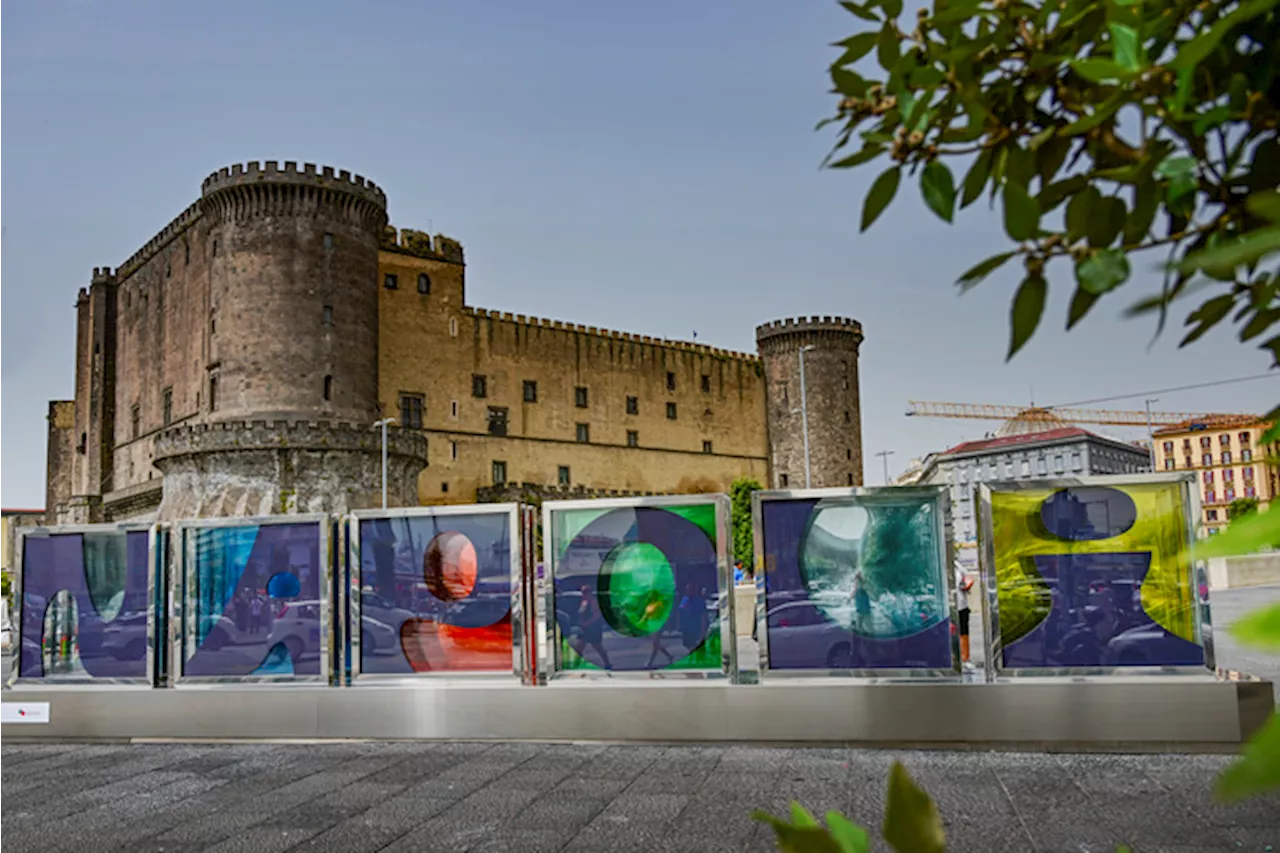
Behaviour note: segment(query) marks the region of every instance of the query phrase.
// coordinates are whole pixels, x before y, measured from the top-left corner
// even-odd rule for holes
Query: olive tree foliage
[[[1276,0],[1110,0],[1106,3],[1077,0],[935,0],[904,25],[902,0],[849,0],[840,4],[856,18],[857,33],[836,44],[844,51],[830,68],[839,111],[821,124],[842,126],[827,166],[841,168],[883,163],[864,201],[861,225],[865,231],[893,200],[905,175],[918,183],[926,205],[946,222],[984,196],[1002,211],[1004,228],[1014,247],[977,263],[956,281],[965,291],[1016,258],[1025,270],[1012,304],[1009,358],[1031,338],[1043,318],[1050,268],[1071,267],[1075,288],[1065,327],[1072,328],[1104,297],[1125,285],[1137,263],[1164,270],[1162,286],[1126,300],[1127,314],[1156,313],[1158,336],[1171,310],[1186,308],[1184,346],[1229,317],[1243,341],[1256,341],[1280,363],[1280,270],[1280,141],[1276,140],[1280,92],[1280,14]]]

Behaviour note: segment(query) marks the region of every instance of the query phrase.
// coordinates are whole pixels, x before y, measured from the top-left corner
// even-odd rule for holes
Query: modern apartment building
[[[1154,431],[1157,470],[1166,471],[1195,471],[1200,488],[1203,523],[1210,534],[1220,531],[1229,521],[1228,507],[1235,499],[1255,498],[1264,509],[1277,494],[1277,460],[1280,444],[1261,445],[1261,439],[1271,424],[1254,415],[1186,422]]]

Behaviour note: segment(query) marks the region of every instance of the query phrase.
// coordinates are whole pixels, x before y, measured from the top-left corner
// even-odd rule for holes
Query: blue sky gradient
[[[201,179],[220,166],[255,159],[314,161],[365,174],[387,190],[393,225],[443,232],[464,242],[468,260],[468,300],[473,305],[645,333],[754,352],[754,326],[769,319],[806,314],[852,315],[865,326],[861,382],[867,483],[883,480],[877,450],[892,449],[891,467],[995,428],[997,424],[903,417],[909,399],[1057,403],[1264,372],[1270,358],[1221,330],[1180,352],[1176,326],[1149,350],[1153,323],[1119,319],[1123,307],[1158,284],[1154,258],[1136,261],[1137,283],[1101,303],[1073,333],[1062,331],[1073,285],[1069,268],[1051,269],[1051,300],[1040,334],[1007,365],[1008,305],[1020,276],[1012,265],[963,298],[952,285],[959,272],[1007,246],[998,214],[976,204],[949,227],[924,210],[915,181],[904,181],[896,203],[865,236],[857,232],[862,199],[880,164],[849,172],[818,171],[836,130],[812,130],[834,107],[825,68],[836,54],[828,45],[864,26],[833,2],[445,3],[65,2],[17,0],[5,4],[0,64],[6,170],[3,198],[0,500],[6,507],[43,505],[46,401],[73,396],[74,299],[95,265],[117,266],[198,195]],[[1266,411],[1280,388],[1273,379],[1165,396],[1156,408]],[[1142,398],[1113,405],[1141,409]]]

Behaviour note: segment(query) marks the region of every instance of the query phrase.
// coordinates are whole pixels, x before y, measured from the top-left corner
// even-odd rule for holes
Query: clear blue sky
[[[314,161],[360,172],[387,189],[393,224],[448,233],[466,245],[471,304],[644,333],[754,351],[754,325],[773,318],[814,313],[853,316],[865,326],[862,366],[863,427],[868,483],[881,482],[877,450],[892,449],[895,472],[914,456],[980,435],[995,424],[902,417],[909,399],[1006,402],[1056,403],[1264,372],[1270,359],[1223,331],[1180,353],[1175,329],[1149,351],[1151,324],[1117,319],[1136,292],[1103,301],[1075,332],[1061,332],[1072,287],[1067,269],[1057,271],[1043,331],[1012,364],[1005,364],[1008,305],[1018,278],[1012,268],[962,299],[950,284],[963,269],[1006,246],[997,216],[976,205],[950,228],[924,211],[915,186],[904,183],[899,200],[866,236],[857,231],[862,195],[877,171],[819,172],[835,131],[812,131],[834,106],[824,69],[835,55],[828,45],[861,25],[834,2],[386,2],[75,2],[12,0],[4,5],[2,59],[4,171],[2,269],[2,495],[4,506],[43,505],[46,401],[73,396],[74,298],[95,265],[117,266],[198,195],[201,179],[220,166],[255,159]],[[1270,380],[1165,396],[1158,408],[1266,411],[1280,386]]]

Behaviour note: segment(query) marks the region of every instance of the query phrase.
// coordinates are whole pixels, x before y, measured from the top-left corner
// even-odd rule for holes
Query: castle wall
[[[76,454],[76,409],[74,401],[52,401],[49,405],[47,420],[47,470],[45,506],[47,518],[52,522],[57,519],[58,508],[67,504],[73,492]]]
[[[153,464],[155,438],[167,425],[193,422],[201,418],[207,405],[206,382],[211,327],[208,230],[197,206],[188,208],[117,270],[115,294],[117,321],[114,445],[112,488],[118,491],[161,476]],[[166,391],[169,395],[169,421],[165,420]]]
[[[467,307],[462,265],[386,248],[380,255],[379,281],[396,274],[398,288],[381,290],[380,394],[384,413],[399,417],[401,395],[420,395],[423,400],[423,428],[429,443],[429,463],[419,480],[419,497],[426,503],[471,501],[479,487],[493,486],[493,462],[505,462],[507,480],[558,485],[561,465],[569,468],[571,486],[661,492],[676,491],[681,483],[709,479],[725,487],[739,475],[765,478],[767,449],[764,425],[764,384],[756,358],[713,348]],[[507,436],[490,433],[490,407],[507,409]],[[431,293],[418,293],[417,274],[430,276]],[[577,424],[587,424],[590,441],[578,442]],[[525,381],[535,383],[536,400],[525,400]],[[473,381],[484,377],[484,397],[475,396]],[[575,389],[586,388],[586,407],[579,407]],[[627,397],[637,397],[638,413],[627,412]],[[627,446],[630,431],[638,433],[638,447]],[[675,419],[667,418],[667,403],[676,404]],[[673,374],[674,390],[668,390],[668,373]]]

